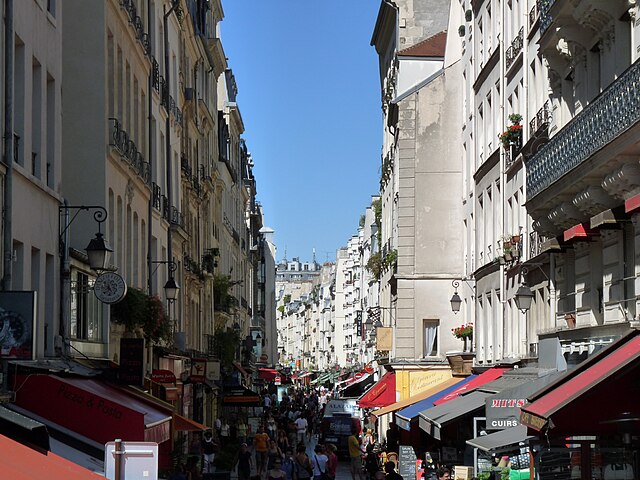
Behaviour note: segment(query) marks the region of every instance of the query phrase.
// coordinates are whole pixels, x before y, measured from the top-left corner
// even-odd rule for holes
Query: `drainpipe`
[[[167,239],[168,243],[167,248],[168,253],[167,258],[168,261],[173,261],[172,244],[172,221],[171,217],[172,211],[172,156],[171,152],[170,119],[171,115],[170,106],[170,77],[168,23],[168,17],[175,11],[178,2],[172,1],[170,10],[165,11],[163,18],[164,50],[164,59],[165,83],[166,95],[164,99],[166,111],[165,132],[165,155],[167,166],[166,178],[169,218],[169,226],[167,234]]]
[[[4,192],[4,220],[3,243],[4,254],[3,261],[3,275],[1,288],[5,291],[12,289],[12,187],[14,147],[13,132],[13,114],[14,50],[13,5],[13,0],[5,0],[5,42],[4,101],[5,105],[4,158],[6,169]]]
[[[148,276],[147,281],[147,287],[149,296],[153,294],[153,283],[152,279],[153,265],[152,239],[153,233],[153,211],[154,193],[153,189],[154,169],[154,163],[152,158],[154,131],[153,132],[152,111],[153,103],[152,99],[153,83],[153,62],[151,68],[148,80],[148,93],[147,97],[148,101],[148,151],[149,173],[149,178],[151,190],[151,196],[148,204],[147,237],[147,272]],[[152,23],[151,4],[151,0],[147,0],[147,28],[150,29]],[[149,41],[151,59],[153,60],[152,51],[151,41]],[[152,32],[148,32],[150,37]]]

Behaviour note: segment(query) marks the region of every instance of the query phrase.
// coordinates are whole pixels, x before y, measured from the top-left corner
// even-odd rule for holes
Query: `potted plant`
[[[521,145],[522,135],[522,127],[521,123],[522,119],[522,115],[518,114],[512,114],[508,116],[511,124],[503,133],[498,136],[506,151],[512,147],[519,149]]]
[[[458,32],[460,37],[464,37],[466,29],[465,30],[465,25],[460,25],[458,29]]]
[[[473,323],[468,323],[463,325],[456,327],[452,329],[452,333],[455,338],[462,339],[464,342],[464,351],[467,352],[467,341],[472,339],[473,333]]]
[[[472,20],[472,11],[473,10],[469,9],[465,11],[465,19],[468,23],[469,22]]]
[[[520,243],[521,238],[521,234],[519,233],[515,234],[514,233],[511,237],[511,240],[512,244],[516,244]]]

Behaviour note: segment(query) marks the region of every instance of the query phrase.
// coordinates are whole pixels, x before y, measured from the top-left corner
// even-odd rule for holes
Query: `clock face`
[[[107,272],[100,275],[96,280],[94,286],[94,293],[98,299],[104,303],[111,304],[117,303],[125,297],[127,289],[127,286],[123,278],[115,272]]]

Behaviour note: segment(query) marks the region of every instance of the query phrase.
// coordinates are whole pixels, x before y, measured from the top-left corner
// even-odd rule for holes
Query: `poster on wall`
[[[34,332],[37,298],[36,291],[6,291],[0,293],[0,358],[9,359],[34,359],[35,337]]]

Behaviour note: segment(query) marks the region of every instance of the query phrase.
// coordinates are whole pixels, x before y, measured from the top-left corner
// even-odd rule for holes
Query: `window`
[[[423,320],[424,344],[424,357],[432,356],[436,356],[438,353],[438,334],[439,320],[435,320]]]
[[[71,307],[70,334],[72,338],[80,340],[95,341],[100,341],[103,321],[103,311],[102,304],[95,296],[92,291],[94,280],[89,278],[87,275],[81,272],[74,272],[72,277],[71,290]]]

